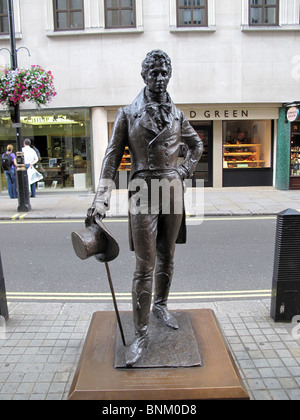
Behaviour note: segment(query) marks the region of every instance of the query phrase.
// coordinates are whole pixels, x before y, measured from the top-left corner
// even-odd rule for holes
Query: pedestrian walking
[[[17,187],[16,170],[17,164],[16,160],[16,156],[13,152],[13,147],[10,143],[8,146],[7,144],[7,150],[2,156],[2,168],[5,174],[7,182],[7,185],[9,196],[12,200],[17,198]]]
[[[31,146],[31,140],[27,137],[24,141],[24,146],[22,150],[24,154],[24,159],[25,167],[27,170],[38,162],[39,159],[37,154],[33,148]],[[31,189],[31,197],[36,197],[36,186],[34,182],[30,187]]]

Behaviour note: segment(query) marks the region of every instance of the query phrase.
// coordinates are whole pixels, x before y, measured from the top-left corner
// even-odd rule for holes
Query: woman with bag
[[[24,160],[25,166],[28,173],[28,169],[33,167],[38,161],[39,160],[35,150],[30,147],[31,145],[31,140],[27,138],[24,141],[24,148],[23,146],[22,151],[24,154]],[[35,182],[31,183],[30,187],[31,191],[31,197],[36,197],[36,187]]]
[[[16,170],[17,164],[16,160],[16,156],[13,152],[13,146],[9,144],[8,146],[7,144],[7,150],[2,156],[2,167],[4,171],[6,177],[9,196],[12,200],[17,198],[17,187]]]

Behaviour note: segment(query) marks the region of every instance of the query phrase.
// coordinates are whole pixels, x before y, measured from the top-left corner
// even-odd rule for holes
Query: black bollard
[[[0,254],[0,316],[5,317],[3,318],[8,319],[9,317],[7,302],[6,295],[6,291],[4,277],[2,262],[1,255],[1,251]]]
[[[277,215],[277,223],[274,264],[271,309],[271,317],[277,322],[291,322],[295,316],[300,315],[300,213],[295,210],[289,209]]]

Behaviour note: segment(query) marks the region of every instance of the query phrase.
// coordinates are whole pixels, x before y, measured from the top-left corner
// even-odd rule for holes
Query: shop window
[[[247,121],[232,121],[224,122],[223,131],[224,140],[223,141],[223,165],[224,169],[242,169],[265,168],[271,168],[271,163],[272,150],[271,143],[271,121],[267,120]]]
[[[124,152],[120,165],[118,169],[119,172],[124,172],[129,173],[131,169],[131,157],[128,146],[126,146]],[[108,124],[108,130],[109,138],[111,137],[114,124],[115,123],[111,122],[109,123]]]
[[[128,188],[129,180],[130,180],[131,162],[131,157],[130,152],[128,147],[126,145],[118,171],[116,179],[114,180],[117,189],[124,189]],[[108,130],[109,138],[111,137],[114,124],[113,122],[109,122],[108,125]]]
[[[291,156],[290,177],[290,189],[300,189],[300,122],[294,122],[292,123],[291,124]]]
[[[8,15],[7,0],[0,0],[0,33],[1,35],[8,34],[9,32],[8,19]]]
[[[54,12],[54,26],[56,31],[75,30],[80,30],[84,29],[84,11],[83,0],[53,0]]]
[[[90,128],[90,113],[88,109],[82,108],[57,110],[45,109],[41,110],[21,111],[22,134],[23,138],[30,138],[35,146],[38,150],[41,158],[36,168],[43,174],[43,179],[37,184],[37,189],[40,190],[51,188],[60,190],[62,188],[74,188],[80,190],[86,190],[92,188],[91,163]],[[11,127],[11,122],[8,113],[4,111],[0,113],[0,153],[5,151],[7,144],[12,144],[16,151],[16,136],[15,129]],[[6,189],[6,182],[4,175],[0,177],[0,192]]]
[[[204,26],[208,26],[208,19],[207,0],[177,0],[177,27]]]
[[[109,29],[110,28],[131,28],[136,26],[135,0],[105,0],[105,19],[106,23],[105,27]]]
[[[131,167],[131,158],[130,153],[128,147],[126,147],[122,159],[119,169],[121,171],[130,171]]]
[[[252,26],[274,26],[279,25],[279,0],[249,0],[249,25]]]

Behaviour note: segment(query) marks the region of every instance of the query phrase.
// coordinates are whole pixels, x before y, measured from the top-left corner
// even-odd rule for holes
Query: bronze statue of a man
[[[126,355],[126,366],[131,367],[139,360],[148,341],[148,326],[152,295],[153,274],[155,270],[155,295],[152,312],[167,326],[173,329],[178,329],[178,323],[174,316],[168,311],[167,302],[173,274],[175,243],[185,243],[186,239],[185,216],[183,203],[179,212],[175,203],[183,198],[183,180],[191,176],[203,152],[203,143],[182,112],[173,103],[167,91],[167,87],[172,74],[171,61],[167,54],[159,50],[154,50],[148,54],[142,65],[142,75],[146,86],[130,106],[119,109],[103,163],[99,186],[92,207],[87,214],[92,218],[103,217],[109,208],[110,190],[103,187],[103,180],[114,180],[123,156],[125,147],[128,146],[131,157],[131,180],[143,181],[149,190],[149,203],[146,210],[130,212],[129,216],[131,249],[136,253],[136,269],[134,274],[132,290],[133,314],[135,333],[135,338]],[[182,189],[171,188],[167,200],[169,204],[169,212],[162,211],[165,198],[161,196],[153,212],[151,188],[154,180],[172,183],[178,181]],[[178,166],[179,149],[183,142],[188,149],[184,162]]]

